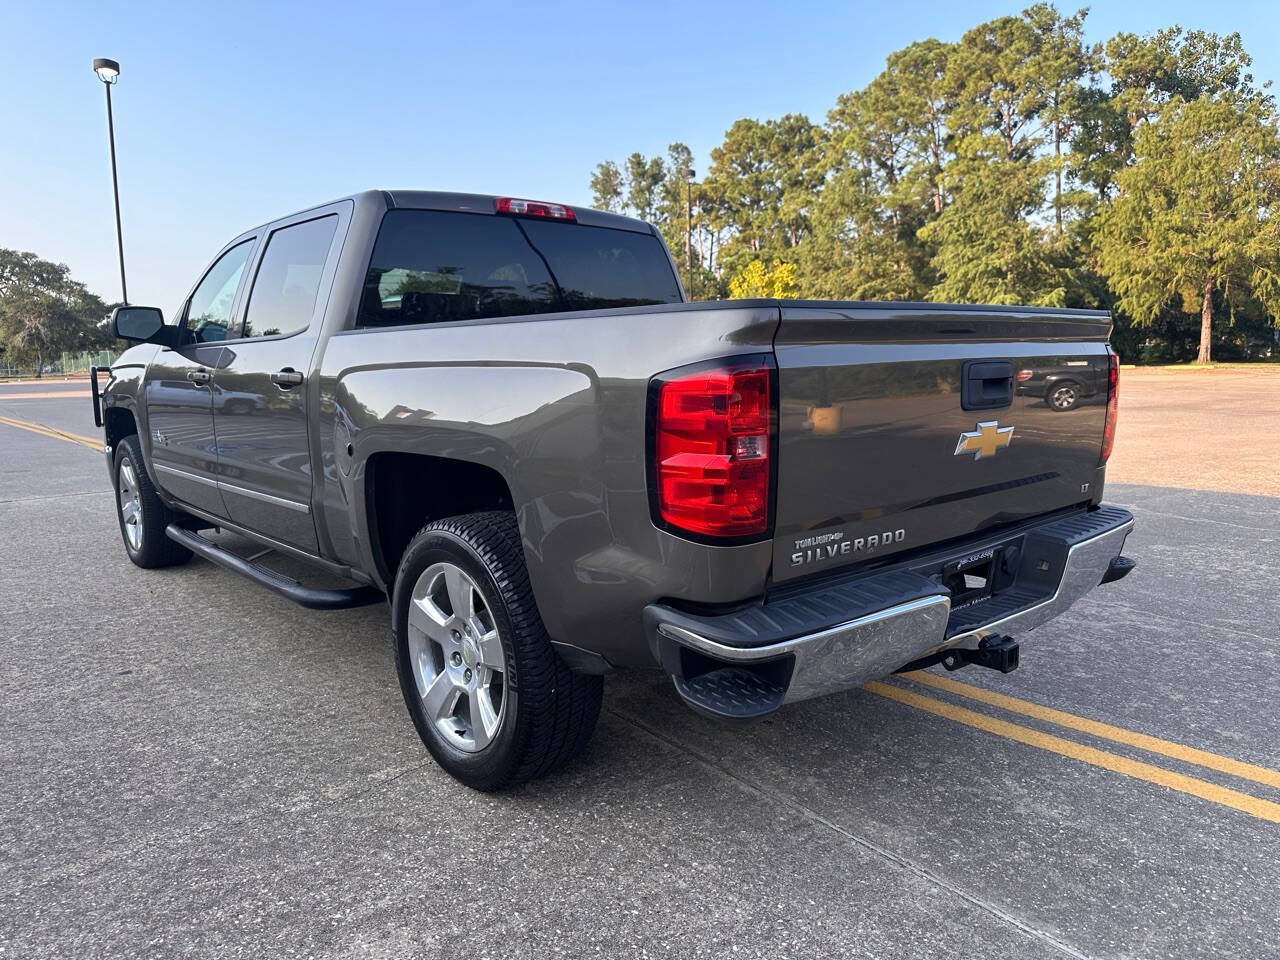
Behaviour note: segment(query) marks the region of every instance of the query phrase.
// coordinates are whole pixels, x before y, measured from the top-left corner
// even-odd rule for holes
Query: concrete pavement
[[[796,705],[751,728],[726,728],[688,712],[659,675],[611,676],[600,728],[584,760],[559,776],[506,795],[482,796],[456,784],[431,762],[408,722],[391,663],[385,607],[322,614],[303,610],[199,559],[172,571],[138,571],[123,554],[101,456],[73,443],[0,424],[7,455],[0,467],[0,718],[0,956],[468,956],[1279,957],[1280,825],[1268,817],[1280,800],[1279,718],[1280,498],[1113,482],[1107,498],[1133,508],[1139,523],[1126,551],[1141,560],[1138,571],[1025,638],[1022,667],[1013,675],[934,671],[950,688],[904,676],[888,681],[889,697],[865,690]],[[0,387],[0,415],[92,436],[88,402],[72,398],[8,400]],[[1153,751],[1142,737],[1156,738],[1249,768]],[[1120,444],[1144,445],[1122,407]],[[1120,740],[1094,734],[1070,717],[1118,728]],[[1079,759],[1051,749],[1054,739],[1096,752]],[[1016,698],[1003,707],[982,699],[985,691]],[[1134,387],[1121,400],[1142,409]]]

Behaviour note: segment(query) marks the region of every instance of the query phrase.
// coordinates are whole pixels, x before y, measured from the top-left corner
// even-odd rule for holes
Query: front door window
[[[189,342],[198,343],[218,342],[227,339],[237,289],[254,241],[250,239],[234,246],[220,257],[208,271],[191,296],[186,314],[185,322]]]

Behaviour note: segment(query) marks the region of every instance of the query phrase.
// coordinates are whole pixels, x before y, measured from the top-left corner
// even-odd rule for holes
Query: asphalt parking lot
[[[0,611],[0,957],[196,956],[455,957],[1280,957],[1280,594],[1279,369],[1170,374],[1124,371],[1118,444],[1106,498],[1131,508],[1139,521],[1126,549],[1140,567],[1025,638],[1021,669],[1006,677],[974,669],[899,677],[844,695],[796,705],[751,728],[725,728],[685,710],[660,675],[611,676],[599,729],[584,761],[556,777],[505,795],[479,795],[455,783],[431,762],[407,719],[391,664],[385,608],[307,612],[199,559],[173,571],[138,571],[125,557],[83,384],[0,384]]]

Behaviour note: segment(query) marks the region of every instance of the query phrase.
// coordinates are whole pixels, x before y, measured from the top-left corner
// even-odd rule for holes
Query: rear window
[[[359,323],[363,326],[414,324],[677,302],[681,298],[666,252],[656,237],[622,230],[458,212],[397,210],[387,212],[377,237],[361,300]]]

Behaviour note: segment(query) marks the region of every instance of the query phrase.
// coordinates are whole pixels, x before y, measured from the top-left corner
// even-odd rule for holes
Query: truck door
[[[217,449],[212,408],[211,381],[221,359],[246,264],[253,249],[255,237],[234,244],[216,259],[189,297],[179,320],[183,339],[178,347],[160,349],[148,370],[144,393],[152,465],[161,488],[184,503],[215,516],[227,516],[217,484]]]
[[[311,503],[314,475],[307,417],[319,394],[308,377],[340,243],[339,221],[348,216],[347,205],[328,213],[313,211],[275,225],[265,237],[246,296],[242,325],[224,345],[224,352],[213,378],[213,407],[219,457],[219,485],[231,520],[253,531],[312,554],[319,551]]]

